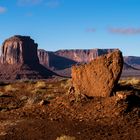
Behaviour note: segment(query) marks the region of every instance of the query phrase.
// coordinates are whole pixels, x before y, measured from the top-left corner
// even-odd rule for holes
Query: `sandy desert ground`
[[[139,140],[140,138],[140,79],[132,78],[125,78],[127,79],[120,80],[115,92],[114,91],[114,96],[110,97],[103,98],[99,97],[89,98],[85,96],[78,94],[80,95],[69,94],[69,90],[71,86],[71,79],[56,79],[44,81],[36,81],[22,80],[17,82],[9,83],[1,83],[0,86],[0,139],[3,140],[75,140],[131,140]]]

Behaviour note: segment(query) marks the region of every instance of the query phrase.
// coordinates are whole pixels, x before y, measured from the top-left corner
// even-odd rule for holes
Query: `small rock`
[[[49,104],[50,102],[46,100],[41,100],[39,104],[40,105],[42,106],[43,105]]]

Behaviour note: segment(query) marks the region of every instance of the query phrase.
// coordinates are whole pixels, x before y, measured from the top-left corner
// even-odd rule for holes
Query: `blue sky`
[[[28,35],[32,37],[38,45],[38,47],[49,51],[55,51],[61,49],[82,49],[105,48],[117,48],[121,49],[124,55],[131,55],[140,56],[140,0],[0,0],[0,45],[7,38],[11,36],[19,34],[22,35]]]

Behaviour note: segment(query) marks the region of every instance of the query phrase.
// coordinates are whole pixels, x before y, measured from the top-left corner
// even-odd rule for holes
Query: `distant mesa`
[[[74,64],[79,63],[87,63],[99,56],[105,54],[106,54],[115,50],[116,49],[90,49],[84,50],[80,49],[64,50],[59,50],[55,52],[51,52],[43,50],[39,49],[41,50],[38,50],[38,55],[40,63],[44,65],[44,66],[53,67],[58,70],[70,67]]]
[[[107,54],[116,50],[118,49],[73,49],[71,50],[60,50],[53,52],[51,52],[43,50],[38,50],[38,52],[39,62],[46,67],[53,70],[54,71],[59,74],[63,76],[67,76],[70,77],[71,75],[71,67],[76,64],[76,65],[88,63],[96,58],[105,54]],[[133,57],[129,56],[131,57],[124,57],[124,61],[123,70],[122,76],[126,76],[125,77],[129,75],[134,76],[137,74],[138,75],[140,75],[140,57]]]
[[[73,86],[75,89],[76,93],[81,94],[81,93],[91,97],[97,96],[104,97],[108,97],[112,95],[113,95],[113,90],[115,87],[121,75],[122,70],[123,66],[123,60],[122,53],[118,50],[115,51],[106,55],[101,56],[91,61],[90,63],[78,66],[73,66],[72,69],[72,80]]]
[[[38,55],[40,64],[45,65],[43,66],[48,67],[53,70],[63,70],[67,68],[69,68],[73,65],[78,63],[70,57],[68,57],[64,55],[65,56],[58,54],[56,53],[58,52],[51,52],[43,50],[38,50]],[[63,55],[63,52],[62,53]]]
[[[43,79],[48,78],[54,75],[56,75],[55,73],[49,70],[39,63],[39,59],[37,53],[37,47],[38,47],[37,43],[33,42],[35,41],[28,36],[26,36],[16,35],[5,40],[2,46],[1,62],[0,71],[0,79],[3,80],[7,80],[26,79]]]
[[[45,79],[51,77],[54,75],[59,75],[64,76],[71,77],[71,67],[75,65],[85,64],[88,63],[96,58],[105,54],[107,54],[116,50],[117,49],[85,49],[59,50],[54,52],[38,49],[38,44],[34,42],[34,41],[30,36],[26,36],[16,35],[7,39],[3,42],[1,50],[0,63],[0,78],[1,80],[22,79],[40,79],[38,78]],[[126,76],[131,74],[132,76],[135,75],[140,76],[140,57],[124,57],[124,63],[123,72],[122,76]]]
[[[59,50],[55,52],[56,55],[67,58],[68,59],[70,59],[76,62],[81,63],[81,62],[83,63],[87,63],[96,58],[99,56],[106,54],[107,54],[114,51],[115,50],[117,49],[82,49],[84,50],[80,49],[73,49],[71,50]]]

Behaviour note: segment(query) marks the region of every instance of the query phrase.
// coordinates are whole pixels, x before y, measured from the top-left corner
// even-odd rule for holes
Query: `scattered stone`
[[[117,100],[125,100],[127,97],[126,93],[122,92],[116,92]]]
[[[46,100],[41,100],[39,103],[40,106],[49,104],[50,102]]]

